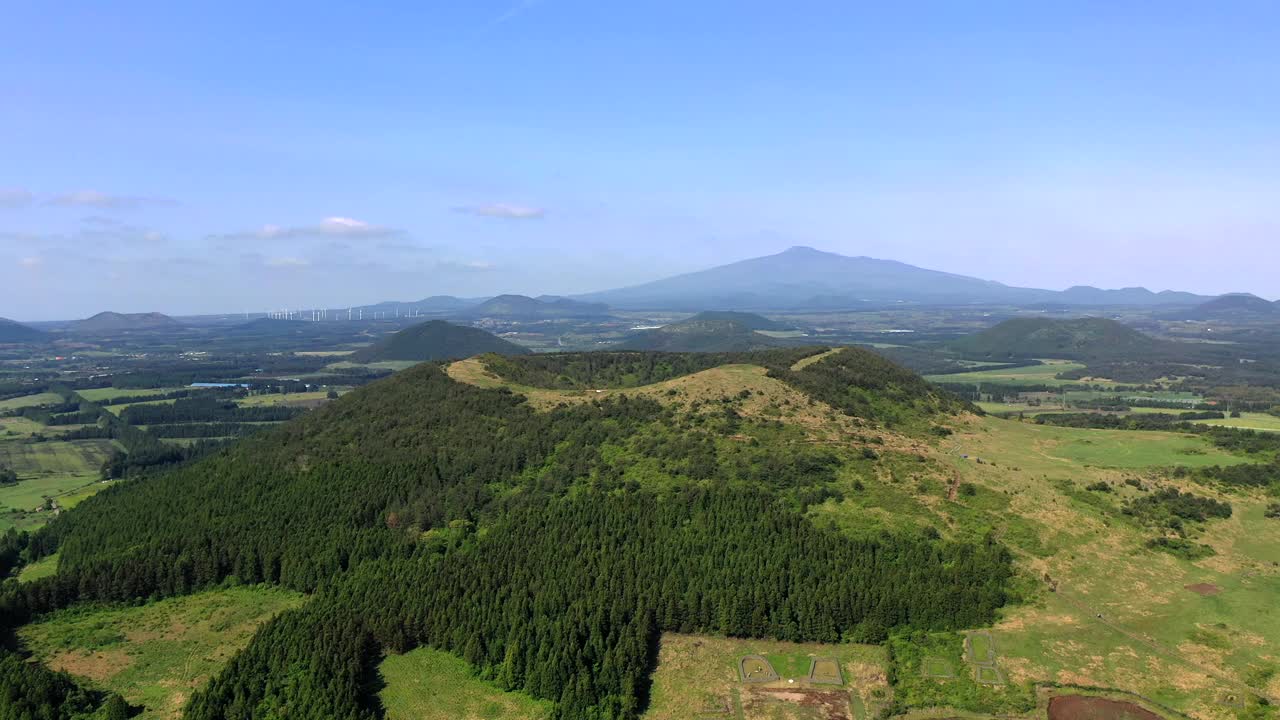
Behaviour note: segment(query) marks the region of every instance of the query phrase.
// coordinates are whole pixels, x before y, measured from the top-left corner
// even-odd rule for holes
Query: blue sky
[[[578,0],[471,0],[467,2],[303,3],[6,3],[0,21],[0,315],[33,320],[84,316],[103,309],[184,313],[350,304],[442,294],[571,293],[624,285],[805,244],[851,255],[871,255],[1020,285],[1062,288],[1073,284],[1280,293],[1280,5],[1270,2],[887,3],[714,1],[625,3]]]

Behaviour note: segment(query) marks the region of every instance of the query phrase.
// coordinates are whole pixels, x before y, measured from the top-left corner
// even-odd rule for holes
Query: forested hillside
[[[12,622],[82,601],[126,601],[186,593],[226,581],[275,583],[313,594],[306,607],[280,615],[205,689],[193,697],[186,716],[194,718],[378,718],[369,680],[380,654],[427,644],[456,652],[497,684],[556,702],[559,718],[633,718],[642,707],[659,632],[677,630],[804,640],[882,641],[892,629],[947,629],[988,623],[1006,599],[1011,556],[995,541],[960,543],[920,534],[884,534],[861,539],[812,523],[804,508],[832,497],[835,459],[825,448],[790,442],[770,425],[757,427],[728,411],[720,418],[682,414],[651,399],[625,397],[535,412],[518,394],[455,383],[437,365],[423,364],[193,464],[119,484],[90,498],[29,539],[33,557],[61,553],[57,575],[7,589],[0,612]],[[866,351],[847,349],[792,371],[790,363],[815,351],[779,353],[770,374],[845,412],[874,420],[937,415],[965,408],[911,374]],[[716,360],[670,357],[649,361],[615,353],[595,367],[591,357],[509,360],[536,378],[614,378],[682,372]],[[747,430],[764,439],[757,444],[731,441]]]
[[[440,320],[432,320],[397,332],[354,354],[352,360],[366,363],[388,361],[422,361],[469,357],[480,353],[521,354],[529,352],[526,348],[493,335],[481,329],[458,325]]]

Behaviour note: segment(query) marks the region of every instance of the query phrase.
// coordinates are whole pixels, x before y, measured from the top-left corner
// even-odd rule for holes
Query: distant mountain
[[[951,343],[950,348],[967,356],[996,359],[1041,358],[1055,358],[1088,360],[1130,358],[1153,354],[1173,343],[1153,338],[1113,320],[1091,317],[1065,320],[1041,318],[1017,318],[1008,320],[984,331],[960,339]]]
[[[373,345],[356,352],[349,358],[353,361],[363,363],[387,361],[421,361],[466,358],[485,353],[495,353],[503,355],[529,354],[530,350],[480,329],[458,325],[440,320],[433,320],[410,327],[384,338]]]
[[[388,316],[393,316],[398,313],[405,316],[420,314],[442,314],[458,312],[475,306],[481,303],[482,299],[469,299],[443,295],[428,297],[420,300],[403,302],[395,301],[388,301],[370,305],[352,307],[352,311],[363,311],[366,319],[372,319],[372,313],[384,313]],[[340,314],[346,310],[339,310]]]
[[[1229,294],[1218,297],[1182,312],[1170,313],[1167,317],[1171,319],[1200,320],[1217,320],[1221,321],[1234,319],[1249,320],[1264,320],[1280,318],[1280,305],[1251,294]]]
[[[609,303],[613,307],[636,309],[846,309],[900,303],[947,305],[956,304],[1020,304],[1055,303],[1075,305],[1131,305],[1190,304],[1208,299],[1185,293],[1154,293],[1139,287],[1115,291],[1079,287],[1063,292],[1014,287],[991,281],[921,268],[898,262],[864,257],[850,257],[806,247],[794,247],[779,254],[752,259],[630,287],[587,294],[578,299]]]
[[[0,343],[15,343],[38,342],[47,339],[47,334],[41,331],[5,318],[0,318]]]
[[[602,317],[608,315],[608,306],[602,303],[591,303],[555,296],[543,296],[536,298],[521,295],[507,294],[492,298],[478,305],[464,310],[459,316],[478,318],[483,317],[518,319],[549,319],[591,317]]]
[[[757,315],[736,312],[730,313],[706,312],[676,323],[652,330],[640,331],[623,340],[617,347],[621,349],[678,352],[738,352],[780,346],[786,343],[755,331],[755,326],[772,325],[772,321]]]
[[[72,323],[71,328],[74,332],[89,333],[95,333],[150,330],[181,327],[180,323],[168,316],[160,313],[131,313],[125,314],[107,311],[99,313],[89,318]]]

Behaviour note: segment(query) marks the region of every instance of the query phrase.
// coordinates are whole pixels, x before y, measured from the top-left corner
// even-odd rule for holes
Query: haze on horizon
[[[226,3],[200,8],[157,2],[18,4],[5,8],[0,62],[0,316],[32,321],[84,317],[104,309],[185,314],[368,303],[433,295],[570,294],[629,285],[804,245],[848,255],[865,255],[1027,287],[1059,289],[1078,284],[1280,296],[1280,124],[1280,5],[1260,2],[1135,4],[1084,2],[1061,7],[993,2],[980,12],[956,3],[928,2],[905,8],[838,2],[595,3],[584,0],[479,0],[467,3],[382,3],[375,7]]]

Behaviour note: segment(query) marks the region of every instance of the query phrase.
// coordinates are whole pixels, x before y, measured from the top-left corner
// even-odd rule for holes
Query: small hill
[[[1001,323],[992,328],[960,339],[951,344],[951,349],[970,357],[1001,358],[1117,359],[1153,353],[1169,343],[1150,337],[1116,321],[1104,318],[1084,318],[1065,320],[1041,318],[1015,318]]]
[[[527,320],[590,317],[608,316],[608,306],[602,303],[589,303],[556,296],[543,296],[536,298],[521,295],[507,294],[492,298],[458,315],[469,317],[486,317]]]
[[[756,325],[773,323],[765,318],[745,313],[701,313],[683,321],[655,329],[638,332],[625,339],[618,345],[619,349],[676,352],[739,352],[780,346],[786,344],[781,341],[756,332]]]
[[[1280,305],[1251,294],[1227,294],[1206,302],[1187,311],[1170,317],[1191,320],[1267,319],[1280,317]]]
[[[752,313],[732,311],[702,311],[688,320],[705,321],[734,321],[752,330],[783,331],[791,329],[789,325]]]
[[[519,345],[500,338],[480,329],[458,325],[440,320],[433,320],[410,327],[384,338],[373,345],[357,352],[350,357],[351,361],[363,363],[387,361],[422,361],[464,358],[486,353],[505,355],[525,354],[532,351]]]
[[[160,313],[119,313],[106,311],[72,324],[71,328],[73,332],[90,333],[153,330],[180,327],[180,323],[168,316]]]
[[[15,343],[38,342],[46,339],[48,334],[6,318],[0,318],[0,343]]]

